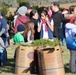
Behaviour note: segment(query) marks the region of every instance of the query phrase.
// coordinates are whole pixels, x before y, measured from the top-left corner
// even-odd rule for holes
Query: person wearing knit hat
[[[22,6],[18,8],[20,9],[17,10],[18,14],[18,16],[15,22],[14,29],[14,30],[15,35],[18,31],[17,30],[18,25],[20,24],[24,25],[29,21],[31,20],[26,16],[27,8],[26,6]]]
[[[25,30],[25,27],[23,25],[19,24],[17,28],[18,32],[21,32]]]
[[[18,31],[15,35],[14,34],[13,41],[14,46],[16,44],[20,44],[25,43],[23,33],[25,29],[26,29],[24,25],[20,24],[19,24],[17,28],[17,32]],[[14,61],[16,58],[16,54],[17,48],[16,48],[14,56]]]
[[[18,31],[14,36],[13,40],[14,44],[15,44],[19,43],[24,42],[24,38],[23,35],[22,35],[25,29],[24,25],[20,24],[19,24],[17,28],[17,32]]]
[[[26,6],[22,6],[17,10],[19,11],[17,11],[20,15],[25,16],[25,15],[27,11],[27,7]]]

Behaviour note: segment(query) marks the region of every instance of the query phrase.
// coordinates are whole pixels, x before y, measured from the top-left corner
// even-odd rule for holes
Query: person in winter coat
[[[31,20],[26,16],[25,15],[27,11],[27,7],[23,6],[22,6],[17,10],[19,11],[17,11],[19,15],[18,14],[18,19],[17,17],[14,29],[14,33],[17,33],[17,26],[20,24],[24,25],[29,21]]]
[[[70,19],[71,23],[67,23],[65,26],[65,31],[66,41],[66,45],[70,52],[70,70],[73,74],[74,73],[76,72],[76,17],[74,16]]]

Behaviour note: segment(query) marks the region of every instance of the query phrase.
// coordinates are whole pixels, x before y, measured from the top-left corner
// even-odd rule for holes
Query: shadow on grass
[[[4,73],[2,72],[7,73],[15,73],[15,66],[14,59],[12,58],[8,59],[7,60],[7,64],[5,66],[1,66],[0,69],[0,73]]]
[[[65,73],[70,73],[69,68],[69,63],[68,63],[64,65],[65,71]]]

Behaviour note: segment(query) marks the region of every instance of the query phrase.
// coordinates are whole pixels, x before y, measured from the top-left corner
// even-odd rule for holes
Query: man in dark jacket
[[[60,10],[59,12],[59,3],[57,2],[52,2],[51,6],[53,11],[53,15],[52,16],[54,23],[54,34],[53,32],[54,37],[60,39],[59,34],[60,30],[60,26],[62,19],[62,15]]]

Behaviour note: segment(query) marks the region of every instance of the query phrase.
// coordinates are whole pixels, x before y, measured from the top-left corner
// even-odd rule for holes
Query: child
[[[34,41],[34,23],[32,21],[28,21],[30,22],[27,22],[26,27],[26,29],[23,34],[25,39],[25,42],[30,42],[31,44],[33,39]]]
[[[74,73],[76,72],[76,17],[74,15],[72,18],[71,16],[70,23],[67,23],[65,26],[65,32],[66,36],[65,34],[66,38],[66,44],[67,48],[70,50],[70,70],[73,74]]]
[[[4,43],[1,37],[0,38],[0,66],[7,64],[6,63],[7,58],[7,54]]]
[[[22,35],[25,29],[25,27],[21,24],[19,24],[17,28],[17,32],[18,31],[14,36],[13,41],[15,44],[19,43],[24,42],[24,38],[23,35]]]
[[[54,25],[53,19],[49,19],[48,16],[48,14],[46,10],[43,10],[41,14],[41,19],[42,20],[38,21],[38,32],[40,32],[40,38],[47,39],[53,39],[53,35]]]
[[[24,43],[25,42],[24,39],[23,35],[22,35],[25,29],[24,25],[20,24],[19,24],[17,28],[17,32],[18,31],[14,36],[13,40],[14,44]],[[16,58],[16,52],[18,48],[16,48],[14,56],[14,61]]]

